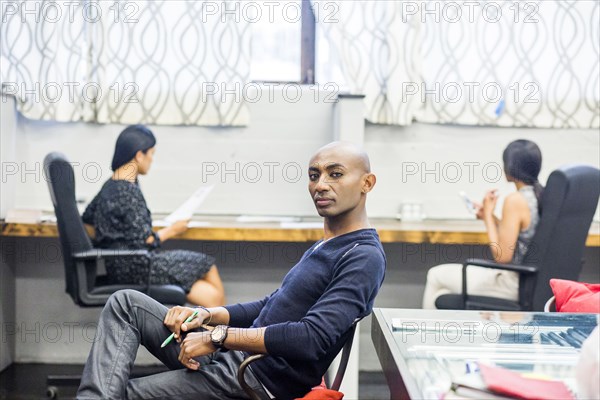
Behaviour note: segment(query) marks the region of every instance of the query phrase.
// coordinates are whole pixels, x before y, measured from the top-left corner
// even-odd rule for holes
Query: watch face
[[[220,345],[222,344],[226,336],[226,329],[221,325],[217,326],[211,333],[211,339],[213,343],[217,343]]]

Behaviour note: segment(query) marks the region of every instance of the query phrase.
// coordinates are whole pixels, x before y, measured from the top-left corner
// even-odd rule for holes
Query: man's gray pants
[[[248,399],[236,379],[237,370],[244,356],[240,351],[217,352],[207,356],[196,358],[201,364],[199,371],[193,371],[186,368],[177,360],[181,347],[174,341],[163,348],[160,347],[165,338],[172,333],[162,324],[168,308],[143,294],[133,290],[122,290],[111,296],[101,313],[95,340],[84,369],[81,383],[77,395],[78,399],[207,399]],[[169,371],[135,379],[129,378],[140,343],[171,370]],[[263,399],[270,399],[256,378],[249,369],[246,373],[247,381]]]

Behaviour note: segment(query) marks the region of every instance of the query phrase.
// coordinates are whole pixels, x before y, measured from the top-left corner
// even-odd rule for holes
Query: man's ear
[[[373,173],[369,173],[364,175],[363,179],[362,188],[362,193],[367,193],[371,191],[375,185],[376,183],[376,177]]]

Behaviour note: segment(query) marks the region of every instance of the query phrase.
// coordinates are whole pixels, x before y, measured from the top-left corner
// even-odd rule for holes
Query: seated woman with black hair
[[[187,302],[208,307],[213,307],[225,304],[224,289],[213,258],[202,253],[180,250],[158,251],[161,243],[187,230],[187,221],[179,221],[156,232],[152,230],[151,215],[139,186],[138,175],[145,175],[150,168],[155,150],[156,139],[153,134],[146,126],[134,125],[123,130],[117,140],[111,167],[114,172],[112,176],[103,186],[101,190],[88,206],[83,215],[82,220],[95,228],[95,242],[98,247],[113,249],[150,249],[149,257],[129,257],[106,260],[107,275],[114,284],[146,284],[149,275],[151,284],[174,284],[180,286],[187,292]]]
[[[477,218],[484,221],[490,242],[490,249],[495,262],[517,264],[521,263],[535,232],[539,219],[543,187],[538,181],[542,158],[540,148],[534,143],[527,140],[515,140],[507,146],[503,154],[504,170],[508,181],[515,184],[517,191],[507,196],[503,204],[502,219],[493,216],[498,197],[495,190],[488,191],[481,204],[477,204]],[[486,295],[516,301],[518,297],[519,278],[516,272],[470,266],[467,270],[468,294],[473,295]],[[423,299],[423,308],[434,309],[436,299],[443,294],[458,294],[462,292],[462,264],[445,264],[431,268],[428,272],[426,286]]]

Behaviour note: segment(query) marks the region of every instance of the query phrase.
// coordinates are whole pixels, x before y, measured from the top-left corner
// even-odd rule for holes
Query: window
[[[276,1],[261,0],[254,2],[252,8],[248,7],[247,17],[251,23],[252,35],[251,52],[252,50],[251,79],[255,81],[298,82],[308,84],[314,83],[315,37],[315,18],[311,7],[310,0]]]

